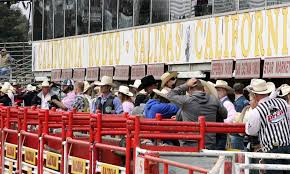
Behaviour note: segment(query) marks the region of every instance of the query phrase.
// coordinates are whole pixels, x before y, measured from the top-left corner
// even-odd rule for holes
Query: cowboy
[[[74,87],[74,91],[76,95],[75,99],[72,105],[72,108],[74,108],[79,112],[90,112],[90,107],[88,99],[84,96],[83,91],[84,93],[84,83],[82,82],[77,82]]]
[[[90,111],[92,111],[92,101],[93,103],[92,92],[93,88],[92,88],[94,84],[90,85],[89,82],[85,81],[83,82],[84,84],[84,92],[83,92],[85,97],[86,97],[89,102]]]
[[[23,100],[24,104],[24,106],[32,106],[32,99],[38,94],[36,90],[36,87],[30,84],[28,84],[26,88],[23,90],[21,95],[18,95],[18,98]]]
[[[223,121],[226,123],[232,123],[235,118],[236,114],[237,115],[234,105],[230,100],[228,97],[228,94],[234,90],[229,86],[227,82],[222,80],[217,80],[215,86],[215,87],[217,91],[219,100],[220,100],[223,105],[227,110],[228,114],[227,118]]]
[[[280,85],[282,86],[278,88],[280,89],[278,92],[278,97],[282,98],[286,101],[289,106],[290,106],[290,86],[287,84],[282,84],[284,85]]]
[[[140,91],[144,89],[147,94],[150,95],[150,98],[153,98],[154,94],[153,89],[157,89],[158,85],[157,87],[157,82],[153,76],[152,75],[148,75],[141,79],[141,84],[138,89],[139,91],[140,89]]]
[[[40,93],[32,99],[32,105],[35,105],[40,106],[41,109],[51,109],[53,107],[59,107],[52,102],[54,100],[60,101],[59,100],[58,96],[51,91],[50,88],[51,87],[48,81],[43,81],[43,84],[42,82],[41,87],[42,89]]]
[[[193,78],[186,82],[186,83],[175,88],[170,91],[167,96],[168,100],[177,105],[180,109],[176,115],[176,121],[186,121],[197,122],[200,115],[205,116],[207,121],[216,122],[221,122],[227,117],[227,112],[220,102],[215,96],[205,93],[204,88],[201,81],[197,79]],[[216,140],[216,134],[206,134],[206,145],[208,149],[217,149],[216,145],[218,140]],[[197,143],[193,141],[186,141],[182,143],[185,146],[191,146]],[[188,95],[184,95],[187,91]]]
[[[113,95],[111,91],[112,87],[115,87],[112,77],[107,76],[103,76],[101,79],[101,82],[99,82],[95,83],[99,86],[100,86],[100,94],[96,99],[96,100],[93,104],[93,113],[96,113],[98,109],[102,114],[121,114],[123,111],[122,104],[119,98]]]
[[[169,92],[170,90],[175,88],[177,80],[177,72],[168,72],[164,73],[161,77],[161,88],[167,90]]]
[[[65,95],[65,96],[61,101],[61,102],[53,100],[54,103],[61,109],[65,111],[71,111],[73,109],[72,106],[72,105],[75,100],[76,96],[74,89],[74,81],[72,80],[64,80],[61,85],[62,85],[62,91]]]
[[[140,81],[142,80],[135,80],[133,85],[129,85],[129,86],[131,89],[131,90],[135,96],[134,101],[134,105],[135,107],[139,107],[142,103],[145,107],[145,104],[148,100],[147,94],[144,89],[140,90],[139,89],[140,86],[142,82]],[[136,112],[135,113],[136,115]]]
[[[5,106],[12,106],[12,104],[11,100],[8,95],[9,88],[6,86],[5,86],[1,88],[0,93],[0,103],[1,103]]]
[[[281,153],[290,154],[290,126],[288,121],[290,116],[288,111],[287,104],[283,99],[277,98],[270,98],[269,95],[276,88],[271,83],[267,83],[264,79],[254,79],[249,86],[250,92],[254,94],[254,98],[258,103],[257,107],[250,111],[249,114],[248,120],[246,124],[246,133],[249,135],[258,135],[260,142],[262,152],[273,153]],[[282,160],[264,159],[265,164],[290,164],[290,160]],[[271,171],[269,170],[265,173],[270,174],[281,174],[285,172],[281,171]]]
[[[134,104],[132,100],[132,97],[135,95],[131,92],[130,92],[128,87],[126,86],[121,85],[118,90],[117,94],[122,103],[122,107],[124,112],[129,113],[131,113],[134,108]]]
[[[248,106],[249,104],[249,102],[243,94],[244,88],[245,88],[243,84],[241,83],[235,83],[233,87],[234,92],[235,96],[235,100],[234,104],[236,112],[237,112],[241,113],[244,107]]]

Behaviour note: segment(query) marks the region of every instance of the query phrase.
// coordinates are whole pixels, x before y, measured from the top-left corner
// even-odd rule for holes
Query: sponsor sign
[[[135,173],[138,174],[136,173],[140,174],[144,174],[145,172],[144,166],[145,162],[144,158],[138,157],[136,159]]]
[[[76,81],[84,81],[85,77],[85,68],[76,68],[78,69],[74,69],[73,72],[73,80]]]
[[[280,58],[266,58],[264,62],[263,73],[263,78],[289,78],[290,76],[290,57],[284,57]]]
[[[147,75],[153,75],[155,79],[160,80],[160,78],[164,72],[165,70],[165,64],[151,64],[147,65]]]
[[[146,74],[146,65],[142,64],[144,65],[132,65],[131,68],[131,80],[133,80],[142,79]]]
[[[104,76],[108,76],[113,77],[114,73],[114,67],[112,66],[103,66],[105,67],[100,67],[100,79]]]
[[[25,148],[24,153],[24,161],[30,164],[35,165],[36,165],[36,153],[37,151],[33,149],[27,148]]]
[[[211,66],[211,73],[210,75],[212,79],[221,79],[232,78],[233,74],[233,60],[213,60]]]
[[[72,163],[71,168],[71,173],[74,174],[86,174],[86,160],[80,158],[72,157],[71,160]]]
[[[51,72],[51,81],[56,82],[62,81],[61,80],[61,69],[53,69]]]
[[[245,79],[260,78],[260,66],[261,64],[260,59],[238,59],[237,61],[236,59],[235,70],[235,78],[238,79]]]
[[[104,174],[119,174],[119,170],[118,166],[111,165],[107,164],[102,164],[101,167],[101,173]]]
[[[90,67],[92,68],[87,68],[86,80],[89,81],[95,81],[99,80],[99,74],[100,68],[98,67]]]
[[[59,158],[58,154],[50,152],[47,152],[46,155],[46,167],[52,169],[57,170],[58,172],[59,168]]]
[[[115,80],[121,80],[125,81],[129,80],[129,78],[130,66],[128,65],[119,65],[115,67],[114,81]]]
[[[63,69],[62,71],[61,80],[72,79],[73,73],[73,69]]]
[[[16,159],[16,152],[17,146],[15,145],[10,144],[6,144],[6,152],[5,156],[12,159]]]

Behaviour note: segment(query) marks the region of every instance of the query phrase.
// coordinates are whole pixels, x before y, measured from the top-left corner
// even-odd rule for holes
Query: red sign
[[[141,79],[146,76],[146,65],[132,65],[131,68],[131,80],[136,80]]]
[[[87,72],[86,79],[88,81],[95,81],[99,80],[99,74],[100,68],[98,67],[90,67],[92,68],[87,68]]]
[[[287,57],[283,58],[266,58],[264,62],[263,73],[263,78],[289,78],[290,76],[290,59],[289,57],[285,58]]]
[[[61,80],[61,69],[53,69],[51,72],[51,81],[56,82],[62,81]]]
[[[211,78],[214,79],[221,79],[232,78],[233,74],[233,60],[213,60],[211,64]]]
[[[74,69],[73,74],[73,80],[76,81],[84,81],[85,77],[85,68],[76,68],[78,69]]]
[[[113,77],[114,73],[114,67],[112,66],[102,66],[104,67],[100,67],[100,77],[101,79],[104,75],[105,76]]]
[[[72,79],[73,73],[73,69],[62,69],[62,71],[61,80]]]
[[[160,77],[164,74],[165,70],[165,64],[151,64],[147,65],[147,75],[153,75],[156,80],[160,80]]]
[[[114,80],[117,80],[128,81],[129,79],[130,66],[128,65],[117,65],[115,68]]]
[[[260,58],[255,58],[251,59],[238,59],[236,60],[235,71],[235,78],[238,79],[247,79],[256,78],[260,78],[260,62],[261,64]]]

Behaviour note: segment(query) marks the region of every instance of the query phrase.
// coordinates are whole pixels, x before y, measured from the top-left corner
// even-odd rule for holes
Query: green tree
[[[9,8],[7,5],[0,3],[0,43],[7,42],[15,42],[28,41],[29,23],[28,19],[22,14],[20,9],[18,8]]]

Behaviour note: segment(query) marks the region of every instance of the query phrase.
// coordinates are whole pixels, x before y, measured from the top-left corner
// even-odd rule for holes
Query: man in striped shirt
[[[258,103],[257,107],[250,112],[248,121],[246,124],[246,133],[249,135],[258,135],[260,142],[262,151],[269,153],[285,153],[290,154],[290,131],[288,119],[289,119],[289,115],[287,111],[287,104],[284,100],[277,98],[270,98],[268,95],[276,88],[270,83],[266,83],[266,81],[261,79],[253,79],[249,87],[250,92],[254,93],[254,98]],[[290,160],[264,159],[265,163],[270,164],[290,164]],[[266,174],[273,174],[271,173],[279,174],[288,173],[284,171],[272,171],[268,170]]]

